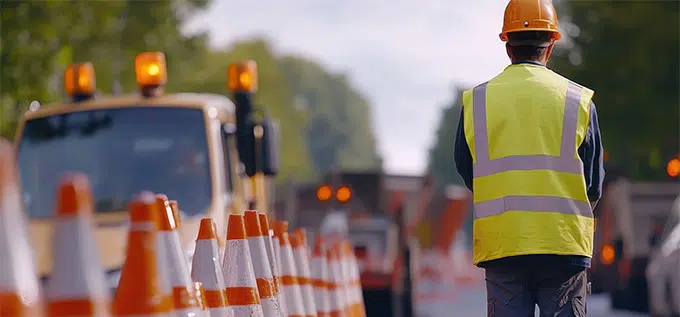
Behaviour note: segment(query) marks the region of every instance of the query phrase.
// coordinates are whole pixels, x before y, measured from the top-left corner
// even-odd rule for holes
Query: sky
[[[509,62],[503,44],[498,37],[507,0],[429,0],[417,1],[395,0],[296,0],[290,1],[268,0],[245,1],[225,0],[214,0],[208,10],[195,16],[186,27],[188,31],[209,30],[213,47],[225,47],[237,41],[253,37],[267,37],[277,53],[295,54],[314,59],[332,72],[343,72],[348,74],[354,88],[361,92],[371,103],[373,127],[378,140],[378,150],[384,161],[386,170],[391,173],[422,174],[427,164],[428,150],[432,147],[442,108],[452,100],[455,87],[469,88],[500,73]]]

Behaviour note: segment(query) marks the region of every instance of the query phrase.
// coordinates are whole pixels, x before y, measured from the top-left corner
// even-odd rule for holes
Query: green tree
[[[226,70],[229,63],[248,59],[256,61],[258,66],[258,74],[259,88],[255,98],[255,103],[265,109],[273,119],[278,120],[280,129],[281,168],[280,179],[293,178],[300,180],[307,180],[315,176],[315,172],[311,167],[310,157],[306,148],[304,135],[305,119],[303,113],[296,110],[293,104],[293,95],[286,83],[286,79],[277,62],[276,57],[267,43],[259,39],[236,43],[226,50],[220,50],[211,52],[204,57],[200,63],[194,65],[195,69],[186,73],[181,81],[182,85],[181,90],[188,91],[207,92],[228,95],[226,84]]]
[[[204,35],[183,36],[180,31],[183,21],[207,4],[206,0],[133,1],[94,1],[49,0],[45,1],[0,1],[0,31],[1,35],[0,56],[0,124],[2,136],[9,137],[13,134],[16,119],[34,99],[43,103],[56,101],[65,97],[61,88],[62,72],[66,65],[75,62],[91,61],[95,65],[98,90],[110,94],[115,79],[119,79],[124,92],[136,89],[133,65],[134,55],[142,51],[159,50],[166,53],[169,66],[169,76],[185,72],[191,62],[200,58],[205,50]]]
[[[643,180],[665,179],[665,162],[679,153],[680,81],[679,75],[680,36],[678,26],[680,22],[680,3],[676,1],[570,1],[561,3],[560,12],[563,21],[569,16],[573,25],[565,28],[565,35],[572,35],[574,46],[558,47],[551,63],[552,69],[596,91],[594,101],[597,106],[604,144],[612,164],[625,167],[634,179]]]
[[[326,171],[335,167],[350,169],[368,169],[381,167],[381,162],[377,154],[375,137],[372,128],[369,102],[353,87],[345,74],[331,74],[317,63],[300,57],[286,56],[278,59],[291,90],[294,94],[297,107],[306,110],[308,118],[308,125],[306,130],[307,146],[311,154],[314,165],[319,171]]]
[[[463,90],[458,89],[453,100],[442,111],[442,115],[437,129],[434,146],[429,151],[428,168],[432,173],[436,186],[441,187],[451,184],[463,185],[463,181],[456,169],[454,158],[454,150],[458,124],[462,107],[461,101]]]

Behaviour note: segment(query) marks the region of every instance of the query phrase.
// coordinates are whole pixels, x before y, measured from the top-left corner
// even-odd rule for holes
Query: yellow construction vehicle
[[[66,173],[73,171],[83,172],[89,176],[95,204],[96,237],[102,262],[115,286],[117,274],[123,262],[126,246],[128,217],[125,211],[130,198],[143,190],[167,195],[169,199],[178,201],[182,222],[179,230],[182,244],[190,259],[201,218],[212,217],[216,223],[221,248],[224,244],[226,215],[232,211],[242,211],[247,204],[241,180],[248,176],[259,178],[277,173],[276,147],[277,127],[269,120],[255,122],[250,115],[254,108],[250,99],[257,88],[257,74],[255,61],[238,62],[228,67],[227,85],[235,102],[223,95],[196,93],[164,94],[167,78],[165,56],[160,52],[144,52],[135,57],[135,67],[139,93],[127,96],[101,97],[96,95],[94,66],[90,63],[69,65],[64,74],[64,87],[72,100],[64,103],[33,107],[21,118],[16,139],[17,154],[25,208],[30,221],[30,229],[41,276],[47,277],[51,270],[51,241],[56,191],[59,180]]]

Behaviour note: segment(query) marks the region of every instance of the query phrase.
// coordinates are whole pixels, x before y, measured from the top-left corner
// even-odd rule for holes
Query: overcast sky
[[[457,85],[468,87],[487,80],[499,73],[508,63],[503,43],[498,39],[506,0],[430,0],[416,1],[394,0],[294,0],[290,1],[270,0],[238,1],[232,0],[215,0],[206,13],[196,17],[188,28],[210,30],[212,46],[225,46],[239,40],[257,36],[266,36],[278,52],[298,54],[313,58],[330,70],[349,73],[352,84],[373,104],[372,117],[380,151],[389,172],[419,174],[425,169],[427,158],[427,150],[432,146],[441,108],[452,99],[453,88]]]

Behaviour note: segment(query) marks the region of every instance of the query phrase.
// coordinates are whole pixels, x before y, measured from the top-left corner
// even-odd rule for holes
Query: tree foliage
[[[296,106],[306,111],[308,118],[308,125],[306,130],[307,146],[311,154],[314,165],[320,171],[326,171],[332,168],[355,169],[364,169],[379,168],[381,163],[375,148],[375,137],[371,128],[370,107],[367,100],[358,92],[352,88],[346,74],[332,74],[323,69],[318,63],[294,56],[286,56],[281,58],[279,62],[295,98]]]
[[[463,180],[457,172],[454,159],[454,150],[458,124],[462,107],[462,96],[463,90],[457,89],[453,101],[442,110],[442,115],[436,132],[435,143],[429,152],[428,167],[432,173],[436,187],[442,187],[451,184],[463,185]]]
[[[208,48],[205,34],[185,34],[181,32],[184,21],[207,6],[209,0],[181,0],[143,1],[129,0],[107,1],[44,0],[40,1],[0,1],[0,31],[2,38],[0,53],[0,137],[12,138],[17,120],[33,99],[45,103],[65,100],[62,85],[63,70],[69,63],[91,61],[95,67],[98,92],[107,95],[113,93],[129,93],[137,90],[134,69],[134,56],[141,51],[162,51],[166,55],[168,70],[167,92],[206,92],[226,94],[226,68],[229,63],[246,59],[255,60],[258,64],[259,90],[254,101],[280,124],[281,140],[281,178],[311,179],[333,164],[351,168],[370,167],[379,164],[375,148],[375,138],[372,132],[368,102],[351,86],[345,76],[330,74],[315,62],[292,56],[278,57],[264,40],[256,39],[238,43],[229,47],[212,50]],[[298,99],[302,95],[315,101],[309,112],[300,110]],[[301,73],[294,71],[301,68],[308,70]]]
[[[309,179],[317,174],[311,165],[309,153],[305,145],[304,133],[305,121],[304,114],[293,107],[293,96],[286,83],[286,79],[279,66],[276,57],[267,43],[259,39],[238,43],[227,49],[212,51],[200,62],[195,64],[195,69],[186,73],[181,82],[180,91],[194,91],[226,94],[226,66],[230,63],[247,59],[256,61],[258,66],[258,77],[259,87],[255,99],[256,105],[266,110],[267,114],[279,122],[281,143],[281,178],[294,177],[298,179]]]
[[[136,88],[133,64],[134,55],[142,51],[160,50],[167,54],[169,76],[182,73],[189,62],[199,58],[205,50],[205,37],[201,34],[189,36],[180,33],[181,21],[207,5],[207,0],[139,1],[130,0],[112,1],[96,1],[50,0],[46,1],[4,1],[0,3],[1,24],[0,83],[1,121],[10,121],[2,135],[8,138],[14,132],[12,124],[33,99],[43,103],[63,99],[61,76],[64,69],[69,63],[91,61],[95,64],[98,92],[111,93],[114,86],[114,80],[118,80],[123,91],[130,91]],[[178,63],[172,61],[182,61],[187,63]]]
[[[680,117],[680,58],[680,36],[678,26],[680,22],[680,3],[676,1],[565,1],[559,1],[559,11],[565,39],[558,43],[549,66],[557,72],[595,91],[594,101],[597,107],[603,142],[608,158],[607,164],[625,169],[634,180],[666,180],[665,165],[670,158],[679,155]],[[453,164],[452,151],[459,106],[454,104],[455,111],[450,108],[444,111],[435,146],[430,153],[430,167],[447,182],[456,182],[457,175],[448,170],[447,164]]]
[[[604,144],[611,163],[625,168],[634,179],[646,180],[665,179],[665,163],[679,152],[680,86],[679,75],[680,36],[678,26],[680,22],[680,3],[676,1],[569,1],[562,4],[561,16],[570,16],[574,26],[567,27],[567,33],[573,35],[574,47],[563,47],[555,53],[551,66],[554,70],[596,91],[594,101],[597,106]]]

